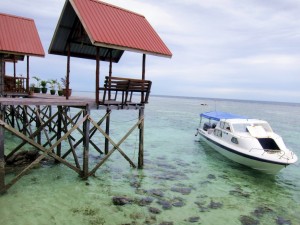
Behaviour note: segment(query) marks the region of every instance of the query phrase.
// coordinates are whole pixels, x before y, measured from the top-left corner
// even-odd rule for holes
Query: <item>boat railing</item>
[[[260,151],[263,153],[260,155],[264,155],[266,153],[271,154],[280,153],[282,154],[278,157],[281,158],[285,155],[285,151],[284,151],[280,149],[268,149],[256,148],[252,148],[248,151],[250,152],[255,151]]]

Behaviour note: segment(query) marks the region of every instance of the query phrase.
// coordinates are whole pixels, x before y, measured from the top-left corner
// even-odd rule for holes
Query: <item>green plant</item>
[[[58,90],[62,90],[62,84],[59,82],[57,82]]]
[[[51,90],[55,90],[55,85],[57,84],[59,86],[58,82],[57,81],[57,80],[52,79],[47,82],[51,85],[50,86]],[[59,88],[59,87],[58,86],[58,88]]]
[[[36,80],[36,87],[40,87],[41,85],[41,81],[40,83],[41,79],[39,77],[35,76],[31,77]]]
[[[40,83],[40,85],[44,88],[46,88],[48,81],[42,80]]]

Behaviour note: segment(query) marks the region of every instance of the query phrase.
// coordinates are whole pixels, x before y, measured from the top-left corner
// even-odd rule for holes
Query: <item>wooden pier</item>
[[[0,112],[0,166],[1,193],[7,190],[14,184],[33,167],[46,157],[51,157],[57,162],[63,164],[77,173],[81,178],[86,179],[90,176],[94,175],[98,168],[117,150],[129,163],[133,168],[143,168],[143,129],[144,118],[143,116],[144,106],[136,106],[132,108],[128,105],[121,106],[116,103],[111,106],[112,101],[106,105],[102,105],[101,108],[106,107],[106,114],[97,121],[90,116],[90,111],[99,108],[94,99],[78,97],[71,97],[67,100],[63,97],[42,94],[38,94],[27,98],[0,98],[1,109]],[[139,119],[119,141],[115,141],[109,136],[110,116],[112,109],[118,109],[139,109]],[[28,165],[8,183],[5,183],[5,162],[22,150],[22,148],[25,144],[29,144],[41,152],[40,156]],[[134,162],[126,155],[125,150],[121,149],[121,145],[126,139],[137,127],[140,131],[138,162]],[[11,150],[9,154],[4,155],[5,132],[9,132],[23,141],[15,148]],[[89,149],[92,148],[99,154],[99,162],[92,168],[90,168],[89,159]],[[105,143],[103,149],[93,142],[92,138],[96,133],[101,134]],[[76,111],[75,116],[71,117],[68,113],[69,110]],[[67,143],[67,147],[62,148],[62,142]],[[76,130],[76,139],[73,134]],[[78,160],[80,155],[83,160]],[[101,128],[102,124],[106,128]]]
[[[29,56],[44,56],[44,52],[36,30],[34,30],[34,21],[28,18],[28,26],[23,25],[24,19],[15,16],[3,15],[3,23],[10,22],[6,27],[11,28],[10,32],[0,32],[0,39],[12,41],[0,49],[0,193],[5,192],[36,165],[46,158],[52,158],[55,163],[60,163],[73,170],[84,179],[95,174],[113,153],[117,151],[125,158],[132,167],[142,168],[144,152],[144,109],[149,100],[152,82],[146,79],[146,54],[170,58],[172,54],[156,32],[142,15],[100,1],[88,0],[66,0],[49,48],[48,53],[62,56],[66,56],[66,92],[70,91],[71,57],[82,58],[95,61],[95,99],[76,97],[67,95],[63,97],[39,94],[30,95],[29,86],[30,73],[29,68]],[[135,52],[142,55],[141,79],[119,76],[113,76],[112,65],[119,62],[125,51]],[[113,110],[129,110],[138,111],[138,119],[120,140],[113,140],[110,135],[110,120]],[[38,150],[39,155],[11,180],[6,182],[5,169],[6,163],[22,150],[23,145],[30,145]],[[138,161],[134,163],[120,146],[135,129],[139,129],[139,144]],[[5,135],[8,131],[21,140],[20,144],[5,155]],[[24,60],[25,55],[27,64],[26,78],[16,77],[15,62]],[[109,62],[109,73],[105,74],[104,85],[100,84],[100,61]],[[90,147],[99,154],[99,160],[93,167],[89,161]],[[6,76],[5,65],[8,61],[14,63],[14,76]],[[91,117],[91,110],[105,110],[104,117],[95,119]],[[96,136],[104,142],[104,147],[101,147],[92,140]],[[21,37],[14,33],[21,28],[25,30],[20,33],[29,35]],[[76,112],[74,116],[70,116],[69,110]],[[41,49],[33,48],[39,45]],[[83,76],[87,74],[75,74]]]

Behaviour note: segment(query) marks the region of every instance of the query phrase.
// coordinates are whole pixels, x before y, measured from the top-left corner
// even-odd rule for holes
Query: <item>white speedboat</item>
[[[242,116],[221,112],[213,111],[200,114],[200,126],[197,130],[196,135],[200,134],[200,138],[222,155],[236,162],[260,171],[270,174],[274,174],[283,168],[297,161],[297,156],[285,146],[282,138],[277,134],[273,132],[268,122],[256,119],[249,119]]]

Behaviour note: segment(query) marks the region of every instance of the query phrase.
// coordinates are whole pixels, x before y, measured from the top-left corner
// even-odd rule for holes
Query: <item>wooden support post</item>
[[[100,49],[97,45],[96,50],[96,85],[95,90],[96,88],[95,93],[95,100],[98,107],[99,104],[99,91],[100,69],[100,58],[99,53]]]
[[[66,79],[66,98],[68,101],[69,97],[69,84],[70,68],[70,45],[72,44],[68,43],[68,49],[67,64]]]
[[[5,166],[4,149],[4,128],[1,124],[0,127],[0,194],[4,193],[6,191],[5,184]],[[4,107],[2,106],[0,106],[0,119],[3,120],[4,114]]]
[[[146,54],[143,54],[142,69],[142,80],[145,80],[145,74],[146,60]],[[145,102],[144,93],[142,90],[141,95],[141,103]]]
[[[11,122],[11,125],[14,129],[15,127],[15,108],[12,104],[10,107]]]
[[[86,119],[83,124],[83,144],[84,148],[83,155],[83,172],[82,177],[83,179],[87,179],[88,178],[89,170],[89,138],[90,124],[90,120],[88,119]],[[84,118],[85,117],[90,115],[90,112],[89,105],[86,105],[86,107],[83,113]]]
[[[30,90],[29,87],[29,55],[27,55],[27,72],[26,87],[26,91],[29,95]]]
[[[48,107],[49,111],[49,117],[48,117],[49,119],[52,115],[52,106],[51,105],[48,106],[49,108]],[[51,132],[53,131],[52,123],[49,123],[49,128],[48,126],[49,132]]]
[[[40,106],[36,106],[36,117],[35,115],[36,123],[36,128],[39,129],[41,125],[40,120],[38,118],[38,114],[40,111]],[[37,143],[40,144],[41,144],[41,133],[40,131],[37,135]]]
[[[0,96],[3,96],[4,94],[4,84],[5,68],[5,62],[3,58],[3,56],[4,55],[0,54]]]
[[[109,71],[109,76],[111,79],[112,75],[112,48],[110,51],[110,56]],[[111,100],[111,90],[108,91],[108,100]],[[109,90],[111,87],[111,83],[109,81],[109,88],[108,86]]]
[[[58,112],[57,127],[57,139],[58,141],[61,137],[62,129],[62,106],[58,106]],[[59,143],[56,149],[57,153],[56,153],[60,158],[61,156],[61,143]],[[55,161],[58,162],[60,161]]]
[[[109,115],[106,117],[106,133],[109,137],[110,131],[110,114],[111,110],[107,108],[107,112],[105,112]],[[105,154],[108,154],[109,148],[109,141],[106,137],[105,139]]]
[[[139,149],[138,164],[138,168],[141,169],[143,168],[144,162],[144,103],[143,105],[139,110],[139,119],[143,118],[143,119],[139,126]],[[146,55],[147,54],[143,54],[142,71],[142,80],[145,80]],[[144,92],[142,92],[141,95],[141,103],[143,103],[145,101],[144,96]]]
[[[139,110],[139,117],[140,121],[142,119],[141,123],[139,125],[139,149],[138,164],[138,168],[141,169],[143,168],[144,162],[144,107],[141,107]]]
[[[16,77],[16,62],[15,55],[13,55],[13,60],[14,62],[13,63],[14,67],[13,65],[14,69],[14,77],[15,79]],[[15,82],[16,81],[14,78],[14,81]],[[15,85],[16,83],[13,84]]]
[[[27,123],[26,125],[27,117],[26,106],[23,106],[23,111],[22,109],[23,115],[22,113],[23,119],[23,121],[22,126],[23,124],[22,131],[25,136],[26,134],[26,130],[27,132],[26,127]]]

